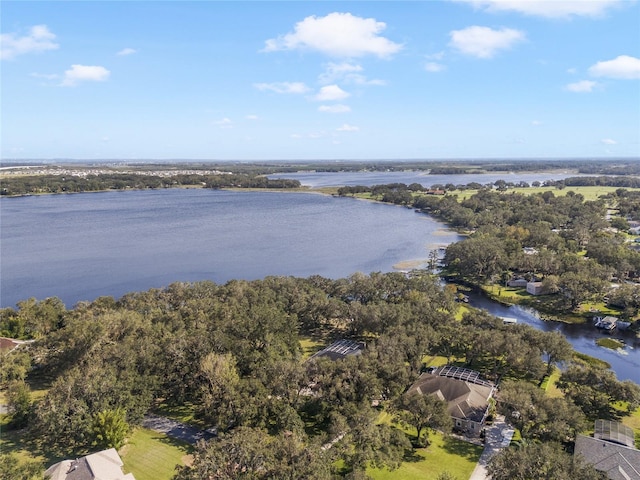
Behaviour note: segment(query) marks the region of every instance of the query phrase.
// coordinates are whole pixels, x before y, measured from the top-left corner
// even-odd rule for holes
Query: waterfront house
[[[494,384],[480,378],[479,373],[472,370],[448,365],[423,373],[419,378],[409,389],[407,393],[416,392],[425,395],[434,395],[447,403],[449,413],[453,419],[455,429],[469,436],[479,436],[489,412],[490,401],[496,388]]]
[[[507,286],[509,287],[526,288],[528,281],[524,278],[521,277],[517,278],[513,278],[507,282]]]
[[[526,284],[526,290],[529,294],[534,295],[541,295],[543,292],[543,287],[542,282],[536,281],[531,281]]]

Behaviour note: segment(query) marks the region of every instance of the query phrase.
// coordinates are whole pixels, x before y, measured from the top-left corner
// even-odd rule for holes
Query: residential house
[[[633,430],[617,422],[599,420],[595,421],[595,432],[593,437],[578,435],[575,444],[574,455],[581,456],[584,461],[594,466],[596,470],[605,473],[610,480],[640,480],[640,450],[634,448],[634,434]]]
[[[431,371],[423,373],[415,383],[409,388],[408,392],[417,392],[424,395],[434,395],[448,404],[448,411],[454,421],[454,428],[470,436],[477,436],[481,433],[484,423],[489,412],[490,402],[495,390],[494,384],[480,378],[479,373],[472,370],[447,365]]]
[[[531,281],[526,284],[526,290],[529,294],[534,295],[541,295],[543,292],[543,286],[542,282],[538,281]]]
[[[507,286],[510,287],[524,288],[526,287],[528,282],[525,278],[520,277],[518,278],[513,278],[507,282]]]
[[[44,475],[46,479],[55,480],[135,480],[132,473],[124,474],[122,470],[123,463],[115,448],[106,450],[95,453],[73,460],[64,460],[53,465],[46,470]]]

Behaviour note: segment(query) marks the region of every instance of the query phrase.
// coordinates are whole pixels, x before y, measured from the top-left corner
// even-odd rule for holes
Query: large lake
[[[391,271],[423,265],[430,251],[458,240],[458,236],[436,221],[406,208],[314,194],[269,192],[236,192],[199,189],[172,189],[168,190],[115,192],[0,198],[0,307],[10,307],[25,298],[59,296],[69,308],[81,300],[91,300],[103,295],[118,297],[128,292],[163,287],[175,281],[211,280],[221,284],[232,279],[256,279],[271,275],[345,277],[355,272]],[[510,316],[541,329],[561,329],[576,350],[610,361],[619,378],[632,380],[640,384],[640,341],[632,335],[621,335],[626,344],[625,350],[615,351],[596,346],[595,341],[601,334],[591,326],[567,326],[552,322],[543,322],[524,311],[475,298],[473,303],[497,315]],[[422,182],[426,187],[435,183],[487,183],[503,178],[517,182],[567,178],[568,174],[551,174],[443,176],[449,180],[430,178],[417,172],[373,172],[369,173],[311,173],[282,175],[315,186]]]
[[[357,272],[390,271],[425,264],[429,251],[457,240],[458,236],[433,219],[407,208],[305,193],[215,191],[208,189],[169,189],[169,190],[113,192],[2,198],[0,202],[1,226],[0,236],[1,252],[0,303],[2,307],[15,306],[17,301],[31,297],[44,298],[57,295],[69,308],[81,300],[92,300],[101,295],[121,296],[127,292],[165,286],[176,281],[212,280],[220,284],[232,279],[256,279],[271,275],[345,277]]]
[[[438,184],[445,185],[449,183],[456,185],[465,185],[472,182],[476,182],[483,185],[500,180],[516,183],[522,181],[530,184],[535,181],[542,182],[550,180],[561,180],[568,177],[583,176],[569,171],[554,171],[535,173],[499,173],[477,174],[447,175],[432,175],[425,171],[413,171],[375,172],[304,172],[286,173],[269,175],[269,178],[283,178],[299,180],[302,185],[317,188],[321,187],[352,186],[359,185],[368,186],[395,183],[404,183],[408,185],[412,183],[418,183],[426,187]]]

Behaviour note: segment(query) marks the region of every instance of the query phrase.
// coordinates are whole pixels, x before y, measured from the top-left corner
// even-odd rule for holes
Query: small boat
[[[512,325],[517,323],[517,319],[512,317],[498,317],[502,319],[504,325]]]

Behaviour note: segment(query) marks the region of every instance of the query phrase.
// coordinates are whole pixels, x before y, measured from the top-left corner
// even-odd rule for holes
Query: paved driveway
[[[494,421],[491,427],[486,429],[485,444],[484,450],[469,480],[484,480],[488,479],[486,467],[491,458],[502,449],[508,447],[514,434],[513,428],[506,423],[503,416],[497,416]]]
[[[160,433],[163,433],[170,437],[192,444],[196,443],[200,440],[208,440],[216,435],[208,431],[200,430],[192,426],[161,416],[151,414],[144,417],[142,424],[144,427]]]

